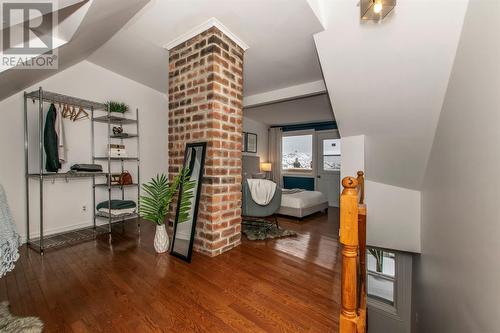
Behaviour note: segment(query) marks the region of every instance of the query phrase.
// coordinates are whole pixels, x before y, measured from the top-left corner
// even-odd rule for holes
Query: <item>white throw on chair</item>
[[[253,200],[259,205],[263,206],[268,205],[273,198],[276,190],[277,185],[273,181],[262,179],[247,179],[249,189]]]

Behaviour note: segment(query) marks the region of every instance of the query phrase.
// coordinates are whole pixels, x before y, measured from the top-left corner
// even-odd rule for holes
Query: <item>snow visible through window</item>
[[[313,135],[309,135],[287,136],[283,137],[282,144],[282,169],[290,171],[312,171],[313,155]]]
[[[323,141],[323,171],[340,171],[341,163],[341,158],[340,139],[327,139]]]

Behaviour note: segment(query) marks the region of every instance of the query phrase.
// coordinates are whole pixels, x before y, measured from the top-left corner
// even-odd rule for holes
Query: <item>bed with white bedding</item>
[[[277,214],[292,216],[299,218],[299,219],[312,214],[323,211],[328,209],[328,201],[325,195],[320,192],[300,189],[283,189],[281,207]],[[245,155],[242,158],[242,169],[243,180],[250,178],[254,178],[260,174],[260,160],[259,156]]]
[[[282,195],[282,202],[281,207],[278,213],[284,215],[293,216],[298,218],[302,218],[317,212],[320,212],[328,209],[328,202],[327,198],[323,193],[316,191],[299,190],[299,189],[288,190],[284,189]]]

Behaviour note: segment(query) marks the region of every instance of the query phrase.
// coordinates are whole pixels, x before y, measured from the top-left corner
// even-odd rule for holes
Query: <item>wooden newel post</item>
[[[341,305],[340,324],[340,333],[357,333],[357,268],[358,244],[358,198],[357,187],[358,183],[356,179],[352,177],[345,177],[342,181],[343,189],[340,200],[340,240],[342,247]]]

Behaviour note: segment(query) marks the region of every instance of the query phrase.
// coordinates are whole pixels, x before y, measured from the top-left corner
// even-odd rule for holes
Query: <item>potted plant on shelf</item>
[[[190,180],[189,171],[186,167],[175,177],[172,183],[168,183],[168,177],[164,174],[158,175],[149,182],[143,185],[142,187],[146,195],[140,196],[140,207],[139,212],[141,217],[156,224],[156,229],[154,241],[154,247],[157,253],[163,253],[167,251],[170,245],[168,234],[166,230],[165,223],[166,217],[169,211],[170,205],[179,188],[182,192],[182,198],[177,219],[177,223],[182,223],[188,221],[190,217],[189,213],[191,209],[191,200],[193,197],[193,189],[195,185],[195,181]]]
[[[111,101],[107,101],[105,104],[109,112],[120,113],[124,114],[126,112],[129,110],[129,106],[126,104],[122,102]]]

